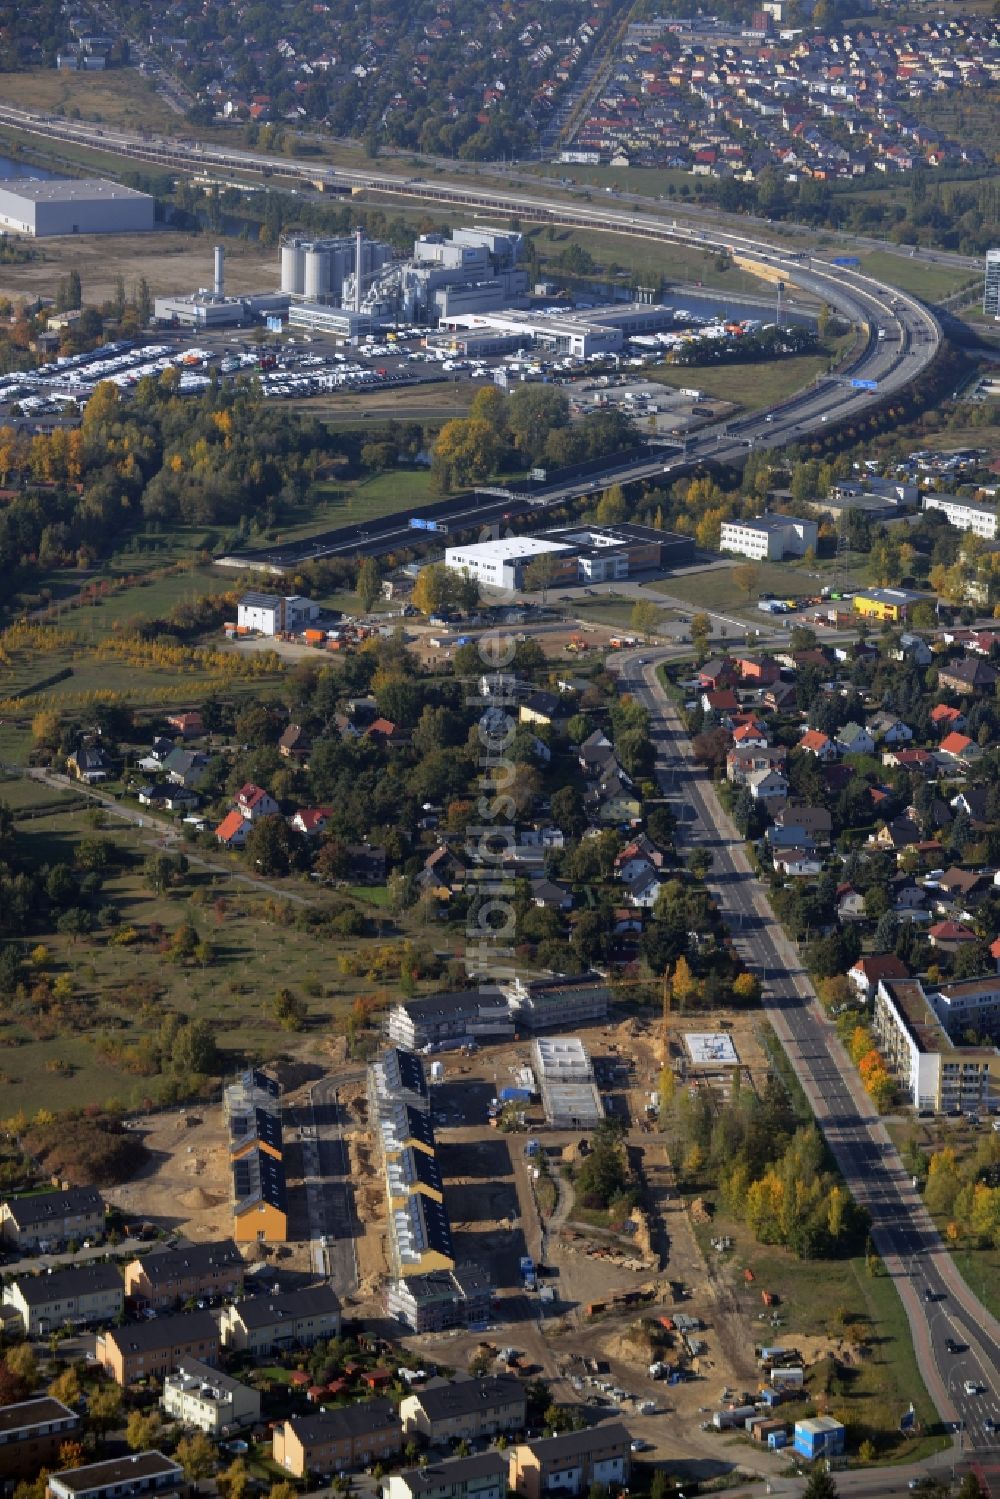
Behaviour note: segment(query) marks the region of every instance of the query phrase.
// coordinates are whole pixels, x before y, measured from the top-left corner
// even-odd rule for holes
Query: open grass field
[[[312,935],[272,908],[267,890],[258,892],[228,877],[226,858],[213,852],[206,857],[224,872],[192,867],[182,886],[165,894],[153,894],[142,875],[142,861],[155,845],[152,834],[108,817],[98,833],[112,842],[114,865],[105,878],[102,894],[120,912],[120,925],[76,940],[53,931],[36,935],[49,951],[36,973],[52,980],[64,973],[73,980],[72,1014],[55,1019],[32,1007],[8,1012],[0,1033],[5,1110],[36,1109],[41,1099],[54,1110],[115,1098],[126,1105],[156,1094],[157,1080],[145,1061],[148,1044],[167,1013],[210,1018],[231,1070],[246,1059],[274,1056],[308,1043],[318,1048],[359,992],[373,992],[372,981],[341,975],[336,961],[340,953],[382,952],[394,930],[374,891],[363,906],[372,923],[371,937],[345,940]],[[74,859],[82,837],[95,835],[91,811],[56,811],[17,823],[29,861],[38,864]],[[204,966],[194,960],[178,965],[160,953],[155,923],[167,934],[189,921],[212,949]],[[269,1009],[280,986],[287,986],[308,1002],[309,1016],[301,1039],[280,1030]],[[36,789],[39,801],[54,799],[50,788],[0,783],[1,798],[25,803]],[[132,946],[110,942],[115,931],[131,925],[141,934]]]
[[[48,68],[9,74],[4,83],[4,97],[9,106],[56,115],[75,116],[137,130],[160,132],[177,131],[183,120],[157,93],[151,81],[134,68],[118,68],[101,73],[63,72]]]
[[[418,421],[427,426],[440,425],[453,418],[466,416],[471,401],[479,386],[468,380],[418,384],[408,387],[375,388],[362,392],[331,392],[290,403],[292,410],[300,410],[322,419],[331,430],[358,429],[358,419]]]
[[[751,365],[739,363],[715,366],[657,366],[649,368],[643,372],[652,381],[677,388],[696,387],[708,397],[729,402],[743,410],[750,411],[770,406],[798,392],[828,369],[832,357],[826,353],[795,356]]]
[[[910,258],[907,254],[896,254],[886,251],[872,251],[860,256],[862,269],[869,274],[887,282],[930,302],[935,302],[954,293],[970,281],[970,270],[939,264],[927,263],[926,256]]]
[[[743,1225],[718,1212],[710,1225],[695,1231],[725,1284],[743,1288],[743,1267],[753,1269],[752,1296],[759,1306],[759,1289],[766,1289],[780,1296],[777,1330],[761,1320],[760,1341],[774,1341],[794,1348],[797,1337],[828,1340],[832,1347],[850,1346],[845,1334],[853,1326],[869,1325],[869,1355],[851,1360],[838,1386],[825,1397],[825,1408],[848,1424],[848,1450],[855,1453],[861,1440],[872,1439],[881,1458],[901,1462],[918,1461],[945,1447],[949,1438],[938,1430],[938,1420],[915,1364],[907,1319],[891,1278],[883,1274],[870,1276],[862,1256],[836,1263],[799,1260],[780,1247],[758,1245]],[[913,1438],[899,1435],[899,1418],[912,1400],[920,1427]],[[733,1249],[722,1262],[707,1241],[723,1233],[733,1239]],[[816,1378],[806,1382],[810,1404],[825,1393]],[[789,1419],[803,1412],[789,1408]]]
[[[122,276],[129,291],[143,275],[155,296],[191,292],[212,282],[212,237],[163,228],[144,234],[103,236],[60,237],[31,242],[37,258],[19,265],[0,265],[0,294],[15,302],[40,296],[54,296],[58,283],[72,267],[79,270],[85,302],[99,304],[114,297],[116,276]],[[279,283],[278,250],[234,238],[226,238],[226,289],[234,293],[273,290]]]

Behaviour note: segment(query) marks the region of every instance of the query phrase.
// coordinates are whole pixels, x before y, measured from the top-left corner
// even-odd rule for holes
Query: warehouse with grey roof
[[[0,184],[0,226],[17,233],[38,237],[79,234],[144,232],[154,228],[155,204],[153,196],[105,179],[47,179],[14,178]]]

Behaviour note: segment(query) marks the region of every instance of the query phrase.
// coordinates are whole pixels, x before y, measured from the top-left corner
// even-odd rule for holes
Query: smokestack
[[[357,228],[355,239],[355,257],[356,261],[355,274],[356,278],[355,293],[355,311],[360,313],[362,309],[363,290],[362,277],[362,263],[363,233],[362,228]]]
[[[224,295],[224,248],[218,244],[214,249],[214,294],[216,298],[222,299]]]

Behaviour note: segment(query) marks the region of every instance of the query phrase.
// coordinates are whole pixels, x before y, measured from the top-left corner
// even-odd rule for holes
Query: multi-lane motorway
[[[770,282],[781,281],[834,308],[853,324],[858,334],[854,350],[836,370],[780,404],[732,423],[708,425],[690,438],[683,451],[652,458],[612,476],[624,480],[669,475],[708,460],[724,463],[741,462],[751,447],[778,447],[851,417],[909,385],[934,358],[942,335],[935,315],[918,300],[855,269],[787,250],[752,231],[701,227],[704,222],[666,216],[660,205],[632,198],[627,204],[562,203],[528,192],[402,177],[369,171],[328,169],[265,153],[244,151],[102,127],[87,121],[68,121],[0,104],[0,122],[36,137],[71,143],[176,170],[297,180],[303,197],[314,193],[318,183],[464,207],[475,215],[502,215],[526,221],[598,230],[670,244],[680,243],[728,253]],[[391,550],[414,535],[390,520],[367,528],[348,527],[312,542],[309,552],[296,557]],[[467,496],[449,521],[467,526],[497,521],[512,506],[485,498],[470,509]],[[595,487],[591,476],[551,499],[572,497]]]
[[[828,1018],[820,1005],[798,955],[773,916],[764,887],[752,871],[744,846],[705,774],[695,762],[678,714],[655,676],[663,651],[618,657],[619,683],[649,710],[657,753],[657,774],[667,797],[685,808],[678,827],[685,842],[708,848],[713,860],[710,882],[724,919],[744,959],[763,981],[765,1011],[793,1064],[848,1186],[871,1215],[873,1240],[899,1290],[910,1325],[921,1375],[943,1420],[961,1423],[961,1439],[967,1448],[983,1450],[1000,1445],[993,1423],[1000,1425],[1000,1326],[968,1289],[934,1227]]]

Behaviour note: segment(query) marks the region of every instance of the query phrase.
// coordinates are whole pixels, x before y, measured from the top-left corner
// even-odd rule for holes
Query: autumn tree
[[[599,525],[611,525],[624,521],[626,517],[626,506],[624,492],[620,484],[615,483],[605,490],[598,503],[596,510],[596,519]]]
[[[656,631],[660,619],[661,611],[660,606],[650,600],[638,599],[633,606],[630,615],[630,627],[647,642]]]
[[[499,454],[499,442],[494,427],[486,420],[471,417],[455,419],[444,424],[435,443],[432,454],[432,473],[437,488],[443,493],[487,478],[496,466]]]
[[[749,561],[733,568],[731,575],[734,583],[745,595],[748,600],[752,599],[758,588],[760,576],[760,569],[755,563]]]
[[[691,639],[698,657],[703,660],[707,653],[709,638],[711,631],[711,618],[707,613],[699,612],[693,615],[691,621]]]
[[[174,1455],[181,1466],[187,1479],[193,1482],[210,1476],[214,1470],[216,1462],[216,1448],[206,1433],[199,1431],[182,1438],[177,1444]]]
[[[147,1451],[156,1447],[158,1443],[161,1427],[159,1415],[155,1410],[148,1413],[136,1408],[130,1412],[125,1431],[126,1442],[133,1452]]]
[[[524,570],[523,579],[524,590],[528,592],[537,592],[541,594],[543,603],[546,602],[547,592],[556,580],[562,568],[558,552],[544,552],[534,557]]]
[[[356,582],[356,592],[361,610],[367,614],[381,595],[381,575],[377,560],[372,557],[363,557],[359,563]]]
[[[117,1385],[107,1381],[91,1392],[89,1400],[89,1417],[91,1423],[100,1434],[107,1432],[115,1423],[120,1415],[122,1404],[122,1389]]]

